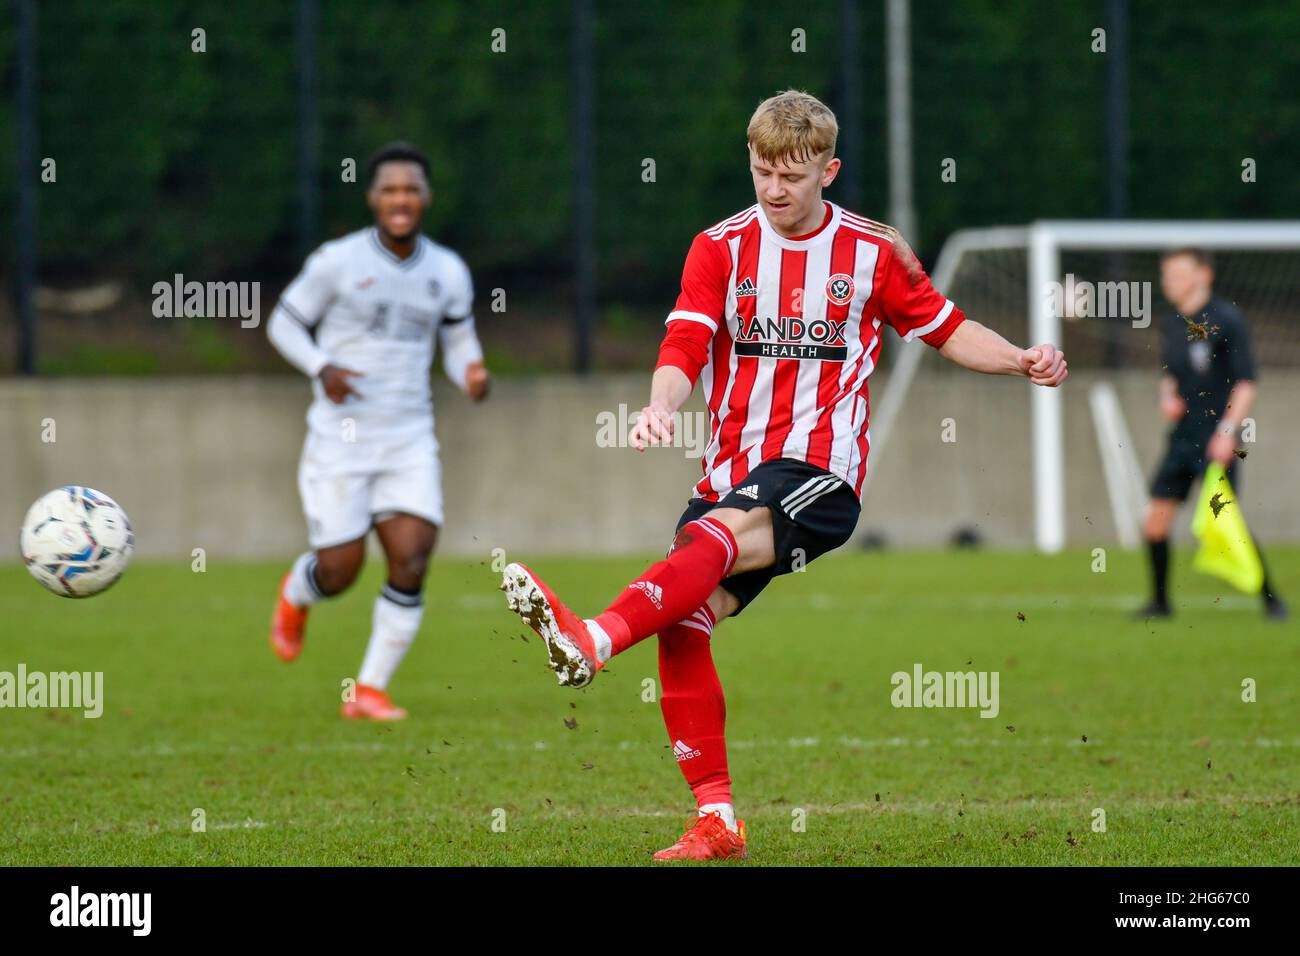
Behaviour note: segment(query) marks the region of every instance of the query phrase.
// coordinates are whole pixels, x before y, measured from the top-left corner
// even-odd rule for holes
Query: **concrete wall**
[[[958,526],[974,525],[991,545],[1031,548],[1033,541],[1033,498],[1028,385],[1020,381],[975,377],[956,368],[922,368],[890,442],[868,464],[877,470],[858,531],[879,530],[894,544],[913,546],[944,546]],[[1117,539],[1088,398],[1089,387],[1101,379],[1113,383],[1118,394],[1147,486],[1164,451],[1168,426],[1157,412],[1158,382],[1148,372],[1088,373],[1072,371],[1064,390],[1067,538],[1072,546],[1112,545]],[[1261,541],[1300,541],[1300,373],[1266,368],[1261,375],[1260,397],[1252,416],[1256,421],[1256,442],[1244,446],[1249,457],[1238,465],[1246,518]],[[1179,519],[1175,535],[1187,538],[1195,494]],[[949,416],[955,420],[956,442],[941,441],[941,421]],[[877,395],[886,389],[872,376]]]
[[[197,546],[214,556],[282,557],[306,546],[295,477],[309,393],[302,379],[290,378],[42,380],[0,380],[0,527],[15,537],[0,553],[16,554],[16,532],[27,505],[48,488],[76,482],[104,490],[125,506],[137,531],[139,555],[156,558],[185,556]],[[616,414],[621,401],[635,412],[646,391],[645,375],[577,379],[564,377],[498,382],[489,402],[476,407],[440,382],[435,391],[448,517],[441,552],[483,555],[498,546],[510,552],[662,553],[700,468],[681,448],[638,452],[598,444],[602,414]],[[941,546],[960,525],[975,525],[990,544],[1022,548],[1033,540],[1028,403],[1023,382],[925,371],[918,378],[892,441],[870,460],[878,472],[858,531],[880,531],[895,546]],[[1300,372],[1268,374],[1258,410],[1259,436],[1244,467],[1247,517],[1263,540],[1300,540],[1296,474],[1300,474]],[[1086,394],[1092,375],[1072,375],[1066,408],[1069,534],[1075,545],[1109,544],[1115,540]],[[1150,375],[1126,373],[1115,378],[1144,469],[1150,473],[1163,438]],[[941,442],[941,421],[956,421],[957,442]],[[41,441],[46,419],[54,420],[55,442]],[[872,378],[878,395],[886,382]]]

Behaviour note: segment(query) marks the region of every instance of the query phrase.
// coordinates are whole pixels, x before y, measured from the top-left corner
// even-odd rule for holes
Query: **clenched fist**
[[[481,401],[487,396],[490,386],[490,376],[482,362],[477,362],[470,365],[466,371],[464,391],[473,401]]]
[[[1056,387],[1068,377],[1067,365],[1063,353],[1052,344],[1044,344],[1020,351],[1019,361],[1022,372],[1028,377],[1033,384],[1049,387]]]

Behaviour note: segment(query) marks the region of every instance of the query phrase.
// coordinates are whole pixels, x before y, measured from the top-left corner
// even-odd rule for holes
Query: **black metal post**
[[[1126,218],[1129,212],[1128,201],[1128,0],[1107,0],[1106,107],[1106,209],[1108,218],[1116,220]],[[1121,346],[1123,324],[1111,321],[1106,327],[1104,363],[1108,368],[1119,368],[1123,361],[1123,350]],[[1107,270],[1112,281],[1126,281],[1127,256],[1119,250],[1108,255]]]
[[[38,126],[36,114],[37,16],[35,0],[16,0],[17,26],[17,210],[15,235],[16,257],[15,293],[19,332],[18,370],[25,374],[36,374],[38,364],[37,321],[34,304],[38,265],[37,202],[36,194],[39,172],[38,147]]]
[[[318,243],[320,224],[320,192],[319,169],[320,125],[318,98],[318,48],[319,14],[318,0],[298,0],[295,26],[297,45],[298,97],[298,171],[300,204],[297,243],[300,260],[306,257]]]
[[[862,49],[860,0],[840,0],[841,24],[840,28],[841,46],[840,81],[841,92],[839,152],[843,165],[839,180],[842,205],[862,215],[863,203],[863,104],[861,84],[863,58]]]
[[[595,322],[597,289],[596,245],[596,208],[594,106],[594,14],[592,0],[572,0],[572,52],[574,180],[574,237],[575,323],[574,364],[576,372],[587,373],[591,369],[593,335]]]

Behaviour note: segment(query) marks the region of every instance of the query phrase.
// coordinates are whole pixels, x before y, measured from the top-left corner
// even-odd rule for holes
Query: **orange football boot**
[[[527,567],[518,563],[511,563],[505,567],[501,589],[506,593],[508,606],[544,640],[548,654],[548,664],[562,686],[583,687],[590,683],[596,673],[603,665],[594,640],[585,622],[561,602],[551,589]]]
[[[270,638],[271,647],[276,655],[284,662],[291,662],[299,656],[303,647],[305,626],[308,614],[308,608],[298,608],[285,598],[284,591],[289,578],[288,572],[282,580],[279,588],[277,604],[273,617]]]
[[[743,820],[737,820],[737,832],[729,831],[721,814],[715,811],[688,821],[686,832],[674,845],[654,853],[654,860],[699,860],[745,858],[747,854],[745,835],[745,824]]]
[[[367,685],[357,684],[355,690],[355,698],[351,701],[344,702],[341,709],[341,715],[348,719],[366,719],[380,721],[393,721],[407,718],[407,710],[393,704],[388,694],[384,691]]]

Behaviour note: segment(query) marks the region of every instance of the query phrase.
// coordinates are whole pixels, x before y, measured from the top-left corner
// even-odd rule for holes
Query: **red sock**
[[[612,657],[641,640],[667,629],[700,608],[735,563],[737,551],[734,537],[726,526],[711,518],[705,517],[688,523],[678,532],[667,556],[647,569],[595,620],[610,637]]]
[[[725,741],[725,698],[711,655],[711,631],[715,621],[706,604],[693,615],[665,630],[659,637],[659,668],[661,683],[661,707],[674,755],[699,805],[732,802]]]

